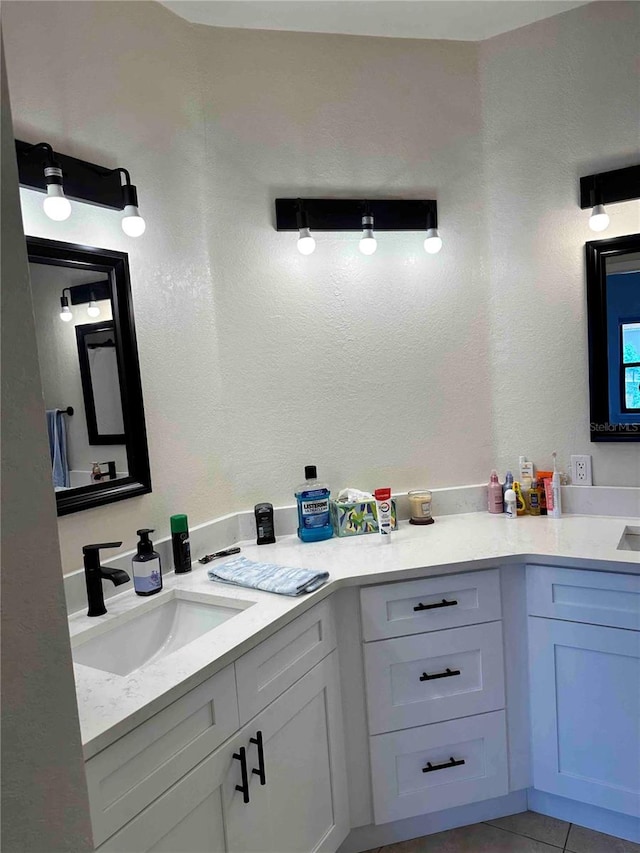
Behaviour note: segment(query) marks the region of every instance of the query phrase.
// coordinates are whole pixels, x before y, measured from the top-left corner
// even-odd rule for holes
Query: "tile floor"
[[[525,812],[520,814],[443,832],[379,848],[369,853],[557,853],[562,850],[568,853],[640,853],[640,844],[622,840],[553,818],[531,812]]]

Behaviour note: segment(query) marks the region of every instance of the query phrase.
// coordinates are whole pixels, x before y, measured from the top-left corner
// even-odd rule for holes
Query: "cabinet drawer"
[[[451,575],[367,588],[361,591],[363,634],[365,641],[395,637],[497,620],[501,618],[501,607],[498,569]]]
[[[314,607],[240,658],[235,663],[240,721],[243,725],[275,699],[336,647],[335,627],[328,601]]]
[[[364,651],[370,733],[375,734],[452,719],[504,708],[504,686],[502,632],[500,621],[485,624],[365,644]]]
[[[505,718],[504,710],[492,713],[420,727],[399,732],[370,737],[375,824],[380,824],[449,808],[503,795],[508,792],[508,781]]]
[[[528,614],[532,615],[635,630],[640,630],[640,576],[540,566],[526,566]]]
[[[95,845],[99,844],[142,810],[237,730],[239,726],[234,667],[230,665],[89,760],[85,765]]]

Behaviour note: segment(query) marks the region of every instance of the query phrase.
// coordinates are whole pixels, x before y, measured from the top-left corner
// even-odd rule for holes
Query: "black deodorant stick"
[[[257,537],[257,544],[259,545],[275,543],[274,517],[272,504],[268,503],[260,503],[255,505],[254,512],[256,521]]]

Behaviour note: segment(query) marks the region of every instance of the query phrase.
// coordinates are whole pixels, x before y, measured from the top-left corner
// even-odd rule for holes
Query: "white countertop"
[[[509,521],[504,515],[472,513],[444,516],[430,526],[413,526],[404,520],[387,545],[377,534],[327,540],[316,543],[301,543],[296,535],[280,537],[276,544],[258,547],[252,542],[240,542],[243,555],[250,559],[279,563],[288,566],[329,570],[330,582],[315,593],[294,598],[210,582],[205,567],[195,564],[191,574],[165,576],[163,592],[147,600],[128,591],[107,600],[108,615],[90,619],[82,612],[69,618],[72,643],[77,643],[83,633],[136,608],[140,608],[180,590],[254,603],[226,622],[172,654],[126,676],[118,676],[74,663],[81,732],[86,760],[234,660],[300,614],[343,586],[370,584],[509,564],[536,563],[640,574],[640,552],[616,550],[626,524],[638,525],[638,519],[570,515],[559,519],[524,517]]]

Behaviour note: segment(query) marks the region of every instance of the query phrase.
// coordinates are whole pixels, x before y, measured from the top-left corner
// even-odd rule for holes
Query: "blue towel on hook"
[[[329,572],[286,567],[271,563],[263,563],[255,562],[241,556],[208,569],[208,575],[211,580],[292,596],[296,596],[314,591],[326,583],[329,577]]]
[[[52,471],[53,486],[57,488],[70,488],[70,477],[67,452],[66,424],[64,414],[60,409],[46,410],[47,424]]]

